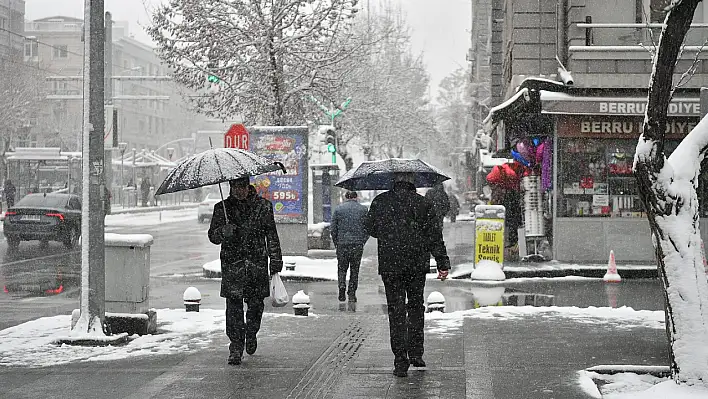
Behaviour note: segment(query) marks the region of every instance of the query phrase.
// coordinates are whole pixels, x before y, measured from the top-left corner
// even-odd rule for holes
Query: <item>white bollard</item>
[[[306,294],[305,294],[303,290],[299,290],[292,298],[293,307],[295,316],[308,316],[308,312],[310,307],[310,297]]]
[[[441,293],[437,291],[432,291],[429,295],[427,299],[427,303],[426,312],[429,313],[435,311],[445,312],[445,298]]]
[[[199,290],[195,287],[189,287],[184,291],[183,298],[184,303],[187,312],[199,312],[199,308],[201,300],[201,294]]]

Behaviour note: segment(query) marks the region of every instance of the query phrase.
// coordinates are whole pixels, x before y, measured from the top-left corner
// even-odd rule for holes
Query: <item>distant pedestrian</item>
[[[8,208],[14,206],[15,201],[16,189],[10,179],[7,179],[4,184],[4,186],[3,190],[7,205]]]
[[[140,187],[142,196],[142,206],[147,208],[149,197],[151,184],[149,179],[150,178],[146,177],[142,180]]]
[[[456,222],[456,218],[459,214],[460,208],[460,204],[458,200],[454,194],[449,192],[448,196],[449,198],[450,208],[448,213],[448,217],[450,218],[451,223],[455,223]]]
[[[248,354],[253,355],[257,348],[257,334],[260,328],[264,307],[264,299],[270,295],[269,275],[281,272],[283,263],[280,244],[275,222],[272,203],[268,200],[257,196],[250,187],[248,177],[230,181],[230,196],[215,205],[208,234],[209,239],[213,244],[221,245],[220,253],[222,278],[220,296],[226,298],[226,334],[230,340],[228,364],[236,365],[241,364],[244,347]],[[244,301],[247,306],[244,322]]]
[[[384,284],[388,308],[391,348],[394,355],[394,376],[406,377],[409,365],[416,367],[426,367],[423,359],[424,347],[424,315],[425,311],[423,294],[430,261],[431,252],[436,260],[439,278],[443,280],[447,278],[450,263],[443,238],[441,229],[436,226],[436,216],[432,201],[418,194],[414,185],[415,175],[410,173],[397,174],[393,189],[379,195],[372,201],[366,220],[367,232],[373,237],[378,238],[378,268]]]
[[[435,215],[435,219],[438,227],[442,232],[443,226],[443,222],[444,218],[450,210],[450,201],[443,187],[442,183],[438,183],[425,194],[425,197],[430,200],[433,204]]]
[[[339,205],[335,210],[332,217],[330,227],[332,240],[336,250],[338,265],[338,275],[339,301],[344,302],[347,295],[349,302],[357,302],[356,291],[358,287],[358,277],[364,246],[369,237],[366,231],[365,223],[367,212],[367,208],[357,202],[357,193],[349,190],[345,195],[345,202]],[[347,289],[346,278],[348,269],[350,274],[349,284]]]

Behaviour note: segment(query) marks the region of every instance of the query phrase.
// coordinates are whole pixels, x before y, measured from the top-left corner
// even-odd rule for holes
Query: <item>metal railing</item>
[[[586,16],[585,22],[575,23],[574,26],[585,30],[585,45],[569,45],[569,52],[645,52],[647,48],[653,46],[652,41],[658,45],[660,29],[664,27],[664,23],[603,23],[593,22],[591,16]],[[708,28],[708,23],[692,23],[689,32],[684,49],[690,52],[702,51],[705,40],[703,29]],[[691,37],[691,33],[701,29],[701,35],[697,35],[695,39]],[[598,36],[603,36],[599,41]],[[601,40],[605,43],[597,43]]]

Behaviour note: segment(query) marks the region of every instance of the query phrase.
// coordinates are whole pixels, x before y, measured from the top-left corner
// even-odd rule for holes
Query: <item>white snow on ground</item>
[[[337,281],[337,262],[336,258],[329,258],[319,259],[302,256],[283,256],[284,267],[281,273],[281,277],[308,277],[327,280]],[[219,259],[203,264],[203,269],[214,272],[221,272],[221,262]],[[295,270],[286,270],[287,265],[295,263]],[[361,261],[364,263],[371,258],[365,258]]]
[[[592,372],[579,371],[579,382],[584,391],[595,398],[614,399],[701,399],[708,397],[708,388],[704,386],[696,386],[678,385],[669,378],[660,378],[647,374],[643,375],[632,373],[620,373],[612,375],[600,374]],[[606,383],[599,390],[593,379],[606,381]]]
[[[40,318],[0,331],[0,366],[29,367],[42,367],[75,362],[116,360],[139,356],[179,354],[189,351],[207,347],[214,338],[222,335],[225,328],[225,311],[221,309],[200,309],[200,312],[187,312],[183,309],[157,309],[158,327],[158,335],[132,336],[128,344],[120,346],[92,347],[61,345],[53,344],[56,339],[69,335],[71,319],[71,315],[64,315]],[[276,317],[297,317],[289,313],[265,313],[263,318]]]
[[[106,227],[123,227],[146,226],[153,226],[159,224],[187,221],[192,221],[196,222],[197,218],[197,208],[186,208],[184,209],[156,211],[151,211],[143,213],[131,213],[107,215],[105,219]]]

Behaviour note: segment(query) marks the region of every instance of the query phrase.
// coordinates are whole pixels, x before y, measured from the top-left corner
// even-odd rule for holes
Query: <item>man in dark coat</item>
[[[14,206],[15,201],[16,189],[14,185],[12,183],[10,179],[7,179],[4,184],[4,186],[3,190],[7,205],[8,208]]]
[[[425,194],[425,198],[429,199],[433,204],[434,209],[435,213],[435,219],[438,227],[442,232],[443,226],[443,220],[445,216],[449,213],[450,209],[450,202],[448,196],[445,192],[442,183],[438,183]]]
[[[264,309],[264,299],[270,295],[269,275],[281,272],[283,263],[280,245],[275,223],[272,202],[256,195],[254,191],[249,189],[249,178],[245,177],[240,179],[230,181],[230,196],[222,202],[217,203],[214,208],[208,235],[211,242],[222,247],[220,253],[222,278],[220,295],[226,299],[226,333],[231,342],[228,363],[237,365],[241,363],[244,346],[248,354],[254,354],[257,348],[256,336],[259,330]],[[244,322],[243,303],[248,304]],[[224,206],[228,217],[228,223],[225,217]]]
[[[357,193],[349,190],[345,195],[345,202],[341,204],[335,209],[330,223],[331,237],[336,249],[338,264],[338,275],[339,301],[343,302],[346,298],[346,293],[350,302],[357,302],[356,291],[358,287],[358,277],[364,245],[370,236],[366,233],[365,223],[367,208],[357,202]],[[346,277],[348,269],[350,277],[347,293]]]
[[[441,230],[437,227],[432,201],[416,193],[413,174],[397,174],[393,189],[377,196],[371,204],[366,221],[367,232],[378,240],[378,268],[385,287],[388,310],[391,349],[394,355],[394,376],[405,377],[410,364],[416,367],[426,367],[422,357],[424,350],[424,315],[425,311],[423,293],[430,261],[431,252],[435,259],[440,279],[444,280],[447,276],[450,264]]]
[[[455,195],[452,192],[448,194],[449,199],[450,207],[448,214],[451,223],[455,223],[460,210],[460,204],[458,200]]]

